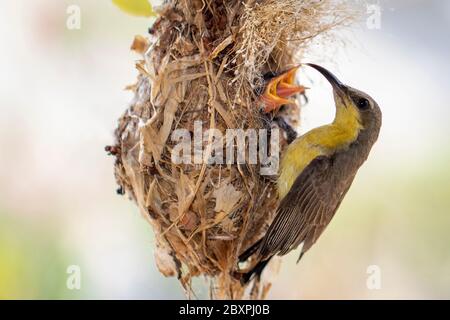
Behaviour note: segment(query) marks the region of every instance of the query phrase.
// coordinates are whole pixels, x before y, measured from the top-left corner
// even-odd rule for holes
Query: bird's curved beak
[[[307,65],[315,69],[321,73],[328,81],[332,86],[335,91],[340,95],[344,95],[346,91],[346,87],[336,76],[326,69],[318,65],[310,63],[306,63],[305,65]]]
[[[295,84],[295,75],[300,66],[295,67],[290,69],[271,79],[266,86],[263,95],[261,96],[264,106],[264,112],[267,113],[277,109],[283,105],[287,105],[295,103],[293,100],[287,99],[292,96],[299,93],[304,93],[306,88],[302,86]]]

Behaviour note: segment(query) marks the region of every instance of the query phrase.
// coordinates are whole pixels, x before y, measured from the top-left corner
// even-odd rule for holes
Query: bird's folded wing
[[[258,253],[261,259],[264,260],[276,254],[283,255],[294,249],[303,242],[303,247],[302,252],[306,252],[314,243],[331,220],[339,205],[346,193],[352,181],[339,181],[339,168],[334,167],[334,158],[322,156],[313,160],[296,179],[290,191],[282,200],[277,210],[276,216],[269,228],[259,247]]]

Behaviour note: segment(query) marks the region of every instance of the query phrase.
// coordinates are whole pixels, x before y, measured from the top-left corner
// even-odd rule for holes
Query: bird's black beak
[[[306,63],[305,65],[307,65],[315,69],[321,73],[330,83],[335,91],[340,95],[345,94],[346,90],[346,87],[336,76],[326,69],[318,65],[310,63]]]

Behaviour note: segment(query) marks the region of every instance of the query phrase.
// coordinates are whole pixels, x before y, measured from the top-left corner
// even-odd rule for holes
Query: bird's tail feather
[[[258,250],[260,244],[262,240],[263,239],[260,239],[239,256],[239,262],[243,262],[245,261]]]
[[[247,284],[250,281],[255,277],[259,279],[260,279],[262,273],[266,266],[270,260],[270,257],[269,259],[261,261],[251,270],[248,272],[242,275],[241,279],[241,283],[243,284]]]

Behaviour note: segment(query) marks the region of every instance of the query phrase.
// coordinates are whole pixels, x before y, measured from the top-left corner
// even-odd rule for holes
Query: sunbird
[[[344,84],[332,73],[319,65],[305,64],[317,70],[327,79],[333,89],[336,112],[334,121],[330,124],[316,128],[296,138],[286,149],[281,159],[280,171],[277,182],[277,186],[280,202],[273,221],[262,238],[240,255],[239,261],[246,261],[252,254],[256,263],[250,270],[240,275],[241,281],[246,284],[255,276],[260,277],[262,271],[273,256],[287,254],[301,245],[299,261],[318,239],[335,214],[352,183],[358,170],[368,157],[372,147],[378,138],[382,122],[382,115],[378,104],[367,94]],[[274,97],[267,96],[274,104],[279,97]]]

